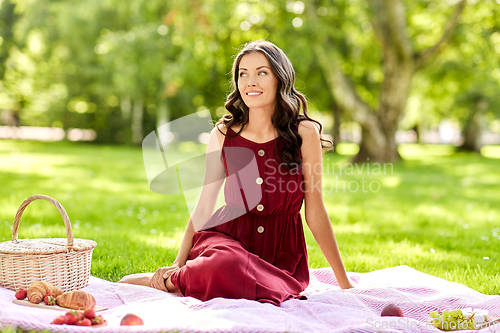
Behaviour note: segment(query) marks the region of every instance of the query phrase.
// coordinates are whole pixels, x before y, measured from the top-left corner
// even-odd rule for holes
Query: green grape
[[[438,328],[442,330],[445,329],[445,323],[443,315],[442,317],[441,315],[440,320],[438,324]],[[446,325],[447,327],[447,324]]]
[[[467,330],[465,329],[469,328],[469,323],[466,321],[462,321],[458,327],[458,328],[462,330]]]
[[[445,315],[443,316],[448,317],[450,315],[450,311],[446,310],[445,309],[442,313],[442,315]]]
[[[430,313],[430,317],[433,318],[437,318],[439,317],[439,313],[438,311],[434,311]]]
[[[453,330],[455,329],[456,325],[454,321],[450,322],[451,321],[445,321],[443,324],[443,328],[441,329],[446,330]]]

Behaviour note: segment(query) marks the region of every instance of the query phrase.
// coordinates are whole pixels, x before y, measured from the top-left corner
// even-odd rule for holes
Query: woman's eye
[[[264,71],[260,71],[262,72],[259,72],[259,74],[262,73],[268,74]],[[240,77],[244,74],[246,73],[240,73]]]

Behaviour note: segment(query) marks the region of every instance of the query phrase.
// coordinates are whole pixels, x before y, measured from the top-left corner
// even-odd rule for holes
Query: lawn
[[[349,165],[350,156],[356,152],[357,146],[353,144],[340,144],[338,150],[341,154],[327,153],[324,158],[324,199],[347,272],[367,272],[399,265],[407,265],[422,272],[460,283],[486,294],[500,294],[498,251],[500,244],[500,147],[486,147],[482,156],[470,153],[456,153],[454,147],[441,145],[402,145],[399,150],[405,161],[388,165]],[[49,195],[59,201],[69,214],[75,238],[94,239],[99,244],[93,251],[91,275],[111,281],[118,281],[123,275],[140,272],[154,272],[158,267],[170,265],[176,257],[189,216],[189,210],[183,195],[165,195],[152,192],[148,186],[141,149],[136,147],[104,146],[64,142],[50,143],[2,140],[0,146],[0,241],[11,240],[13,220],[18,207],[28,197],[35,194]],[[23,214],[19,230],[19,238],[65,237],[64,224],[57,210],[48,202],[40,200],[31,203]],[[329,266],[304,220],[310,268]]]

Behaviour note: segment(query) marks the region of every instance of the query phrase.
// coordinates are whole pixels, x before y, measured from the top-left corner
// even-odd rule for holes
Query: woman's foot
[[[118,283],[125,283],[144,286],[151,287],[150,283],[151,279],[154,274],[155,273],[138,273],[136,274],[132,274],[124,276]]]
[[[154,273],[136,273],[138,274],[133,274],[124,276],[118,283],[125,283],[144,286],[151,287],[150,281]],[[172,284],[170,276],[165,282],[165,286],[170,293],[176,293],[180,292],[180,290]]]

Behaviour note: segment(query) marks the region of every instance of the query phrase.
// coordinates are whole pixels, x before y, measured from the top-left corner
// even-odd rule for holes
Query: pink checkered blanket
[[[54,310],[36,308],[13,304],[14,292],[0,287],[0,327],[17,327],[27,330],[48,330],[55,332],[252,332],[381,332],[441,332],[427,323],[430,311],[467,307],[488,309],[491,316],[500,317],[500,296],[482,294],[463,285],[438,278],[403,265],[366,273],[348,273],[352,280],[359,284],[357,288],[345,290],[339,288],[331,268],[310,269],[310,285],[303,293],[308,300],[290,299],[279,306],[242,299],[231,299],[217,298],[204,302],[191,297],[183,297],[179,294],[171,294],[147,287],[114,283],[91,276],[89,285],[83,290],[92,294],[100,306],[109,308],[100,312],[108,323],[106,327],[92,327],[50,325],[52,320],[65,312]],[[395,303],[403,309],[404,317],[380,317],[381,308],[390,303]],[[144,320],[145,326],[119,326],[122,317],[128,313],[135,313]],[[483,329],[479,332],[500,332],[500,325]]]

